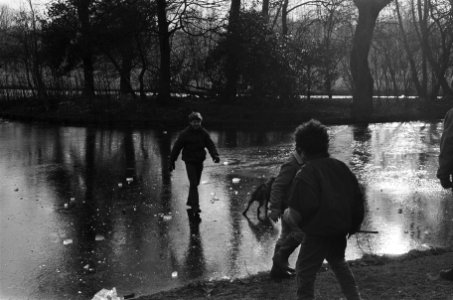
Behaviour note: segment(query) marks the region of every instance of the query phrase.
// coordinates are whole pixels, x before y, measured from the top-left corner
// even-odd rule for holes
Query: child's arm
[[[364,203],[365,199],[363,189],[357,182],[357,188],[356,193],[354,199],[354,203],[352,207],[352,224],[351,229],[349,233],[351,235],[359,231],[361,226],[361,224],[364,218]]]
[[[179,135],[171,151],[170,156],[170,171],[173,171],[175,167],[175,162],[177,159],[184,145],[183,139],[182,135]]]
[[[212,158],[215,163],[218,163],[220,160],[218,152],[214,143],[210,137],[208,132],[205,132],[206,136],[205,137],[205,141],[206,147],[208,150]]]
[[[283,198],[289,194],[288,191],[291,187],[291,183],[295,175],[295,171],[298,170],[292,167],[290,162],[285,162],[281,167],[279,173],[276,178],[272,185],[269,203],[269,207],[270,211],[269,217],[276,223],[278,219],[282,214]]]

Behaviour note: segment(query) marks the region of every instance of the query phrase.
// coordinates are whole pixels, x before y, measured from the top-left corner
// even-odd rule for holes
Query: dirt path
[[[438,277],[438,271],[453,265],[453,250],[431,250],[426,252],[413,251],[403,256],[390,258],[386,257],[368,257],[351,263],[352,268],[359,286],[363,299],[416,299],[425,300],[434,299],[453,300],[453,282],[443,280]],[[270,279],[268,273],[262,273],[247,278],[231,281],[201,282],[173,290],[152,295],[139,297],[138,300],[167,299],[268,299],[296,299],[296,284],[294,279],[290,279],[277,283]],[[316,285],[316,299],[344,299],[332,271],[323,271],[318,274]]]

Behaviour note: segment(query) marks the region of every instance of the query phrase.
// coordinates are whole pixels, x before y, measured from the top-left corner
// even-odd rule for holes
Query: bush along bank
[[[0,103],[0,117],[13,120],[30,121],[41,121],[59,124],[74,125],[121,127],[126,126],[162,128],[186,126],[187,122],[187,115],[192,111],[200,111],[205,118],[204,123],[208,128],[267,128],[271,129],[280,128],[290,128],[310,119],[315,118],[326,124],[347,124],[356,123],[351,114],[352,101],[348,99],[322,100],[303,100],[280,104],[276,102],[272,103],[246,102],[237,101],[230,104],[223,104],[213,101],[198,101],[183,99],[174,99],[166,105],[158,104],[153,100],[97,98],[90,100],[82,98],[70,98],[72,99],[49,100],[46,105],[33,99]],[[361,123],[426,120],[441,119],[449,108],[453,107],[453,101],[436,101],[427,106],[416,100],[387,100],[375,100],[372,115],[365,119],[361,119]]]

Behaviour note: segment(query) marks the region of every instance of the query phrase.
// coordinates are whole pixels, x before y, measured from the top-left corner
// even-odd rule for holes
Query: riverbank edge
[[[121,128],[153,128],[163,130],[182,127],[187,125],[187,115],[193,111],[199,111],[204,116],[203,125],[210,129],[265,129],[263,130],[293,128],[298,125],[313,118],[318,120],[327,125],[380,123],[389,122],[430,121],[442,119],[449,108],[453,107],[453,100],[438,101],[426,107],[417,102],[409,101],[382,103],[375,105],[373,113],[370,117],[357,120],[352,117],[351,108],[351,101],[341,100],[324,100],[295,103],[289,105],[267,104],[254,105],[237,103],[227,104],[222,104],[215,102],[184,101],[163,106],[152,105],[148,102],[138,101],[116,101],[96,100],[92,102],[71,99],[57,102],[45,109],[42,104],[32,100],[28,100],[6,105],[0,105],[0,118],[16,121],[49,123],[58,125]]]
[[[440,299],[449,300],[453,299],[453,283],[439,278],[439,270],[453,266],[453,248],[431,248],[426,250],[413,250],[401,255],[366,255],[359,259],[348,262],[355,276],[362,295],[363,299]],[[192,282],[180,287],[147,295],[138,296],[135,300],[176,299],[295,299],[297,287],[295,279],[289,279],[278,282],[271,279],[267,271],[242,278]],[[317,277],[316,288],[316,299],[339,299],[342,295],[338,284],[331,271],[327,272],[328,268],[325,264]]]

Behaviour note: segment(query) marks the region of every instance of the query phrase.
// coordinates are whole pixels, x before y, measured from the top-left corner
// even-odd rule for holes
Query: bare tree
[[[170,99],[170,87],[171,83],[170,62],[171,56],[170,38],[172,33],[169,29],[169,23],[167,15],[167,0],[157,0],[158,30],[159,41],[160,49],[160,60],[159,83],[159,88],[158,93],[160,102],[164,103]]]
[[[33,78],[37,91],[38,99],[43,100],[45,105],[45,109],[49,109],[47,100],[46,95],[46,88],[43,79],[43,66],[41,61],[41,57],[38,44],[39,44],[39,40],[37,24],[38,22],[34,8],[31,0],[28,0],[30,11],[31,33],[30,32],[31,46],[31,52],[30,54],[32,58],[32,68]]]
[[[451,22],[453,10],[453,3],[449,2],[432,3],[431,0],[417,0],[417,10],[420,21],[420,39],[424,53],[433,70],[435,78],[443,90],[445,95],[449,96],[453,96],[453,90],[446,78],[446,71],[451,66],[450,58],[452,53],[453,39],[453,33],[452,35],[453,25]],[[430,98],[435,99],[437,95],[436,89],[433,89],[433,94]]]
[[[453,91],[448,79],[448,71],[451,66],[451,57],[453,41],[451,17],[452,7],[451,3],[447,1],[412,0],[403,7],[399,1],[395,2],[397,17],[402,39],[411,71],[413,83],[420,98],[429,104],[429,100],[436,99],[441,87],[445,95],[449,96],[453,95]],[[417,64],[418,60],[422,64]]]
[[[237,92],[237,82],[239,77],[238,70],[238,54],[239,26],[239,17],[240,13],[241,1],[239,0],[231,0],[231,4],[229,16],[228,30],[227,43],[227,60],[225,73],[226,75],[226,84],[223,99],[224,102],[230,102],[235,99]]]
[[[93,56],[94,48],[92,36],[92,30],[90,20],[90,9],[93,4],[94,0],[70,0],[76,8],[79,22],[80,26],[80,48],[83,65],[84,81],[84,85],[83,92],[85,96],[90,97],[94,96],[95,93],[94,78]]]
[[[222,5],[225,0],[217,0],[213,1],[207,0],[157,0],[158,32],[160,51],[159,84],[158,92],[160,101],[165,101],[169,99],[172,79],[171,68],[171,39],[177,31],[183,31],[187,33],[186,29],[189,25],[192,27],[198,27],[201,32],[206,31],[201,24],[210,19],[209,17],[204,18],[195,13],[198,9],[205,10],[210,10]],[[238,2],[237,13],[239,13],[240,4],[240,0],[232,0]],[[232,86],[235,86],[235,81],[232,77],[231,82]]]

